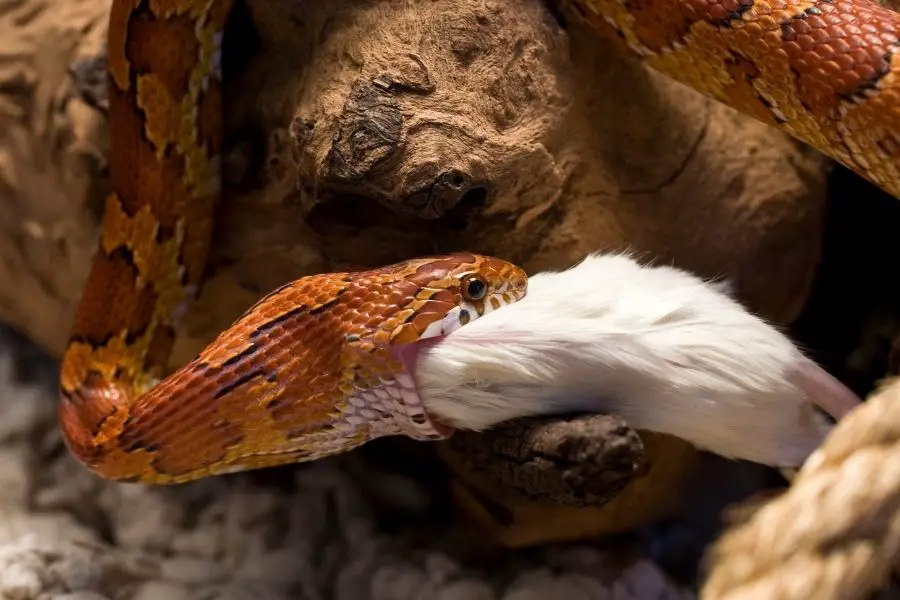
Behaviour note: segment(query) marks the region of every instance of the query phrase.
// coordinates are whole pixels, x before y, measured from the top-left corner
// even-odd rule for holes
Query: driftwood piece
[[[587,252],[630,248],[712,277],[728,276],[738,297],[766,318],[788,324],[803,306],[818,258],[824,203],[825,159],[776,132],[639,67],[588,32],[569,26],[537,0],[341,1],[320,4],[249,0],[240,4],[226,39],[226,190],[206,285],[176,344],[171,366],[182,364],[265,292],[295,277],[352,265],[376,265],[422,254],[463,248],[513,259],[532,271],[570,266]],[[106,188],[104,99],[100,80],[107,1],[65,2],[52,10],[44,0],[22,0],[0,17],[0,39],[8,53],[22,58],[0,66],[0,282],[0,317],[58,356],[87,271]],[[632,463],[672,464],[672,468],[644,470],[617,498],[664,484],[673,490],[691,462],[689,448],[661,436],[641,455],[628,428],[609,428],[595,448],[632,452]],[[565,519],[541,518],[549,509],[533,510],[525,494],[505,507],[531,525],[528,534],[500,536],[519,544],[607,530],[593,509],[568,508]],[[543,495],[564,501],[580,494],[601,503],[608,496],[592,486],[573,492],[572,481],[586,480],[611,458],[599,453],[582,474],[569,470],[538,477],[550,490],[564,482],[568,489]],[[507,466],[494,465],[495,476],[463,487],[490,497],[525,486],[513,478],[498,487]],[[660,515],[668,494],[641,494],[653,510],[628,509],[630,515]],[[535,445],[531,459],[507,463],[530,474],[551,451]],[[457,445],[441,449],[450,464]],[[572,421],[573,431],[597,421]],[[613,479],[607,493],[624,481]]]

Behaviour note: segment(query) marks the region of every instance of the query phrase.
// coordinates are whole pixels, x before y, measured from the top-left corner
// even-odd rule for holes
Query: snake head
[[[355,425],[364,417],[366,426],[378,423],[387,428],[387,434],[400,433],[416,439],[429,440],[447,438],[453,430],[427,415],[418,394],[415,378],[415,364],[423,343],[434,342],[483,316],[525,297],[527,289],[527,275],[521,268],[501,259],[466,252],[414,259],[351,277],[372,292],[370,298],[380,297],[380,303],[367,305],[366,312],[371,315],[384,315],[369,322],[364,329],[348,335],[345,350],[344,373],[351,373],[343,385],[349,394],[340,407]],[[372,435],[385,435],[369,429]]]
[[[298,452],[304,461],[344,452],[381,436],[404,435],[417,440],[447,439],[454,431],[425,412],[415,381],[416,357],[425,343],[437,340],[487,314],[524,297],[527,289],[527,276],[523,269],[498,258],[466,253],[457,253],[413,259],[377,269],[312,276],[292,283],[269,296],[247,313],[267,333],[266,349],[292,348],[288,356],[270,362],[279,371],[273,378],[275,394],[282,399],[272,413],[276,422],[283,418],[289,441],[284,446]],[[266,324],[280,318],[275,311],[305,303],[310,308],[298,312],[295,322],[284,321],[275,329]],[[271,319],[265,317],[268,305],[274,306]]]

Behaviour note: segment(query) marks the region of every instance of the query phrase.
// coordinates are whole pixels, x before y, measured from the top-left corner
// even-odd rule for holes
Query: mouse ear
[[[814,404],[838,421],[862,402],[860,398],[846,386],[810,359],[804,357],[793,374],[789,378],[807,397]]]

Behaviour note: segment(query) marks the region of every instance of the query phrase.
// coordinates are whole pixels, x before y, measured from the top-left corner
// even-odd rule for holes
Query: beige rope
[[[900,379],[894,379],[843,419],[822,446],[808,461],[786,493],[762,508],[745,523],[728,531],[716,545],[711,555],[711,572],[701,593],[701,600],[862,600],[885,586],[900,555]]]

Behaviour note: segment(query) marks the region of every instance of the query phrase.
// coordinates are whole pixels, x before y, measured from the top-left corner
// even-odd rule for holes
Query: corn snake
[[[351,449],[379,435],[404,434],[417,439],[440,439],[452,431],[425,414],[415,396],[410,357],[401,350],[523,296],[528,281],[523,270],[502,260],[465,253],[414,260],[370,271],[316,275],[292,282],[263,298],[192,361],[165,379],[163,371],[182,314],[201,286],[219,192],[222,99],[220,54],[224,28],[234,0],[113,0],[109,28],[109,124],[112,135],[110,167],[112,189],[103,218],[100,243],[62,363],[59,414],[65,441],[74,456],[104,478],[147,483],[177,483],[217,474],[309,460]],[[897,123],[900,106],[890,64],[897,15],[863,1],[770,3],[747,0],[659,0],[640,3],[621,0],[579,0],[573,4],[600,30],[612,30],[650,65],[746,113],[778,126],[900,196],[895,154],[900,151]],[[484,289],[476,297],[466,288],[473,280]]]

